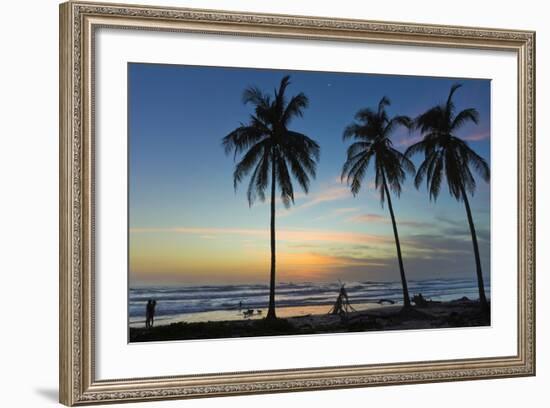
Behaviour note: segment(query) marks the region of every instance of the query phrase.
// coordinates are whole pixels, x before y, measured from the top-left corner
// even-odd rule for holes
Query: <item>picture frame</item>
[[[60,343],[60,402],[66,405],[222,396],[402,384],[512,377],[535,375],[535,38],[535,33],[530,31],[431,25],[235,12],[71,1],[60,5]],[[98,296],[97,290],[96,213],[96,195],[102,184],[96,178],[97,151],[96,146],[96,34],[101,28],[146,33],[195,33],[236,37],[335,42],[339,44],[374,44],[381,46],[441,48],[452,52],[464,50],[491,51],[512,53],[517,62],[517,81],[514,85],[517,93],[517,197],[507,197],[517,203],[517,299],[516,354],[369,364],[364,363],[324,366],[320,364],[302,368],[286,368],[246,371],[234,370],[176,375],[97,378],[96,311]],[[113,273],[126,274],[115,269]]]

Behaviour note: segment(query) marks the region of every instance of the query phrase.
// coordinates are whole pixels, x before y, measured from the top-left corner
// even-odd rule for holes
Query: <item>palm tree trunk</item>
[[[466,211],[471,234],[475,258],[476,266],[476,270],[478,285],[480,303],[485,311],[489,311],[489,307],[485,293],[481,264],[479,251],[476,232],[472,216],[468,198],[465,190],[463,186],[461,186],[461,192],[463,200],[465,204]]]
[[[271,188],[271,212],[270,235],[271,259],[270,286],[269,297],[269,301],[268,312],[266,318],[268,320],[276,320],[275,305],[275,289],[276,253],[275,230],[275,179],[276,175],[275,168],[275,163],[276,162],[272,161]]]
[[[382,171],[383,181],[383,186],[387,198],[393,229],[396,246],[402,286],[403,291],[404,307],[408,308],[411,306],[409,294],[408,287],[405,275],[400,244],[397,227],[390,195],[387,185],[385,175]]]

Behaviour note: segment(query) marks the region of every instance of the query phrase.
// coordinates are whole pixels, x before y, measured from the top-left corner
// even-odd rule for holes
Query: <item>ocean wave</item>
[[[157,300],[156,315],[160,317],[169,317],[173,315],[223,310],[238,310],[240,302],[243,309],[258,309],[267,307],[269,292],[269,286],[260,284],[250,284],[232,285],[157,286],[129,288],[129,314],[131,319],[144,316],[147,299]],[[276,303],[278,307],[326,305],[330,305],[336,300],[341,283],[286,282],[276,286]],[[422,293],[425,297],[437,300],[448,300],[462,297],[477,298],[477,281],[463,279],[434,279],[430,280],[412,280],[408,282],[410,294]],[[346,283],[346,288],[351,304],[375,303],[382,299],[389,299],[398,303],[402,300],[402,290],[400,282],[380,282],[364,281]],[[488,297],[490,289],[489,282],[485,282]]]

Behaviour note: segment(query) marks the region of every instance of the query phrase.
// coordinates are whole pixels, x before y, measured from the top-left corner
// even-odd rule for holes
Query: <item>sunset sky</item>
[[[226,156],[221,145],[221,138],[247,120],[252,108],[241,103],[242,91],[251,84],[271,93],[284,75],[291,75],[288,97],[302,91],[309,97],[310,105],[302,118],[296,118],[289,127],[315,139],[322,147],[316,177],[307,196],[295,184],[295,205],[286,210],[280,201],[277,206],[277,278],[279,282],[323,281],[398,281],[399,276],[393,232],[387,206],[381,207],[371,171],[367,175],[360,192],[355,198],[340,177],[348,142],[342,142],[342,132],[360,108],[375,107],[382,96],[390,97],[389,114],[416,116],[434,105],[445,101],[452,83],[463,83],[454,98],[458,110],[474,106],[480,113],[480,125],[466,125],[459,133],[473,149],[490,163],[490,80],[482,80],[333,73],[138,64],[130,64],[128,69],[129,111],[129,252],[131,285],[257,283],[268,283],[270,259],[269,244],[269,203],[257,202],[250,208],[246,199],[247,180],[234,192],[232,175],[235,163],[232,155]],[[445,183],[437,202],[430,202],[424,185],[416,191],[411,179],[407,179],[400,198],[392,197],[401,240],[405,271],[409,279],[465,277],[475,279],[475,266],[464,204],[451,198]],[[471,204],[476,225],[485,279],[490,277],[490,186],[478,178],[478,187]],[[402,151],[419,139],[419,134],[400,129],[393,136],[394,145]],[[419,165],[421,156],[412,160]]]

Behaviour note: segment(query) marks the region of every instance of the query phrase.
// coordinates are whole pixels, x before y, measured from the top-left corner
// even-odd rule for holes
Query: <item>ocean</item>
[[[129,289],[129,321],[132,327],[143,323],[147,299],[155,299],[157,303],[155,312],[156,324],[164,324],[180,321],[234,320],[243,318],[241,310],[251,309],[264,312],[268,303],[269,286],[262,284],[237,284],[233,285],[192,285],[135,287]],[[303,315],[310,313],[328,313],[337,298],[340,287],[340,282],[279,283],[276,289],[276,308],[279,316]],[[456,299],[466,296],[471,299],[479,299],[477,281],[470,279],[434,279],[428,280],[408,281],[410,296],[421,293],[425,298],[444,301]],[[358,310],[379,307],[379,299],[393,300],[396,304],[402,304],[402,290],[400,282],[346,282],[345,285],[351,305]],[[490,289],[489,282],[485,282],[486,297],[490,298]],[[257,318],[265,314],[255,314]]]

